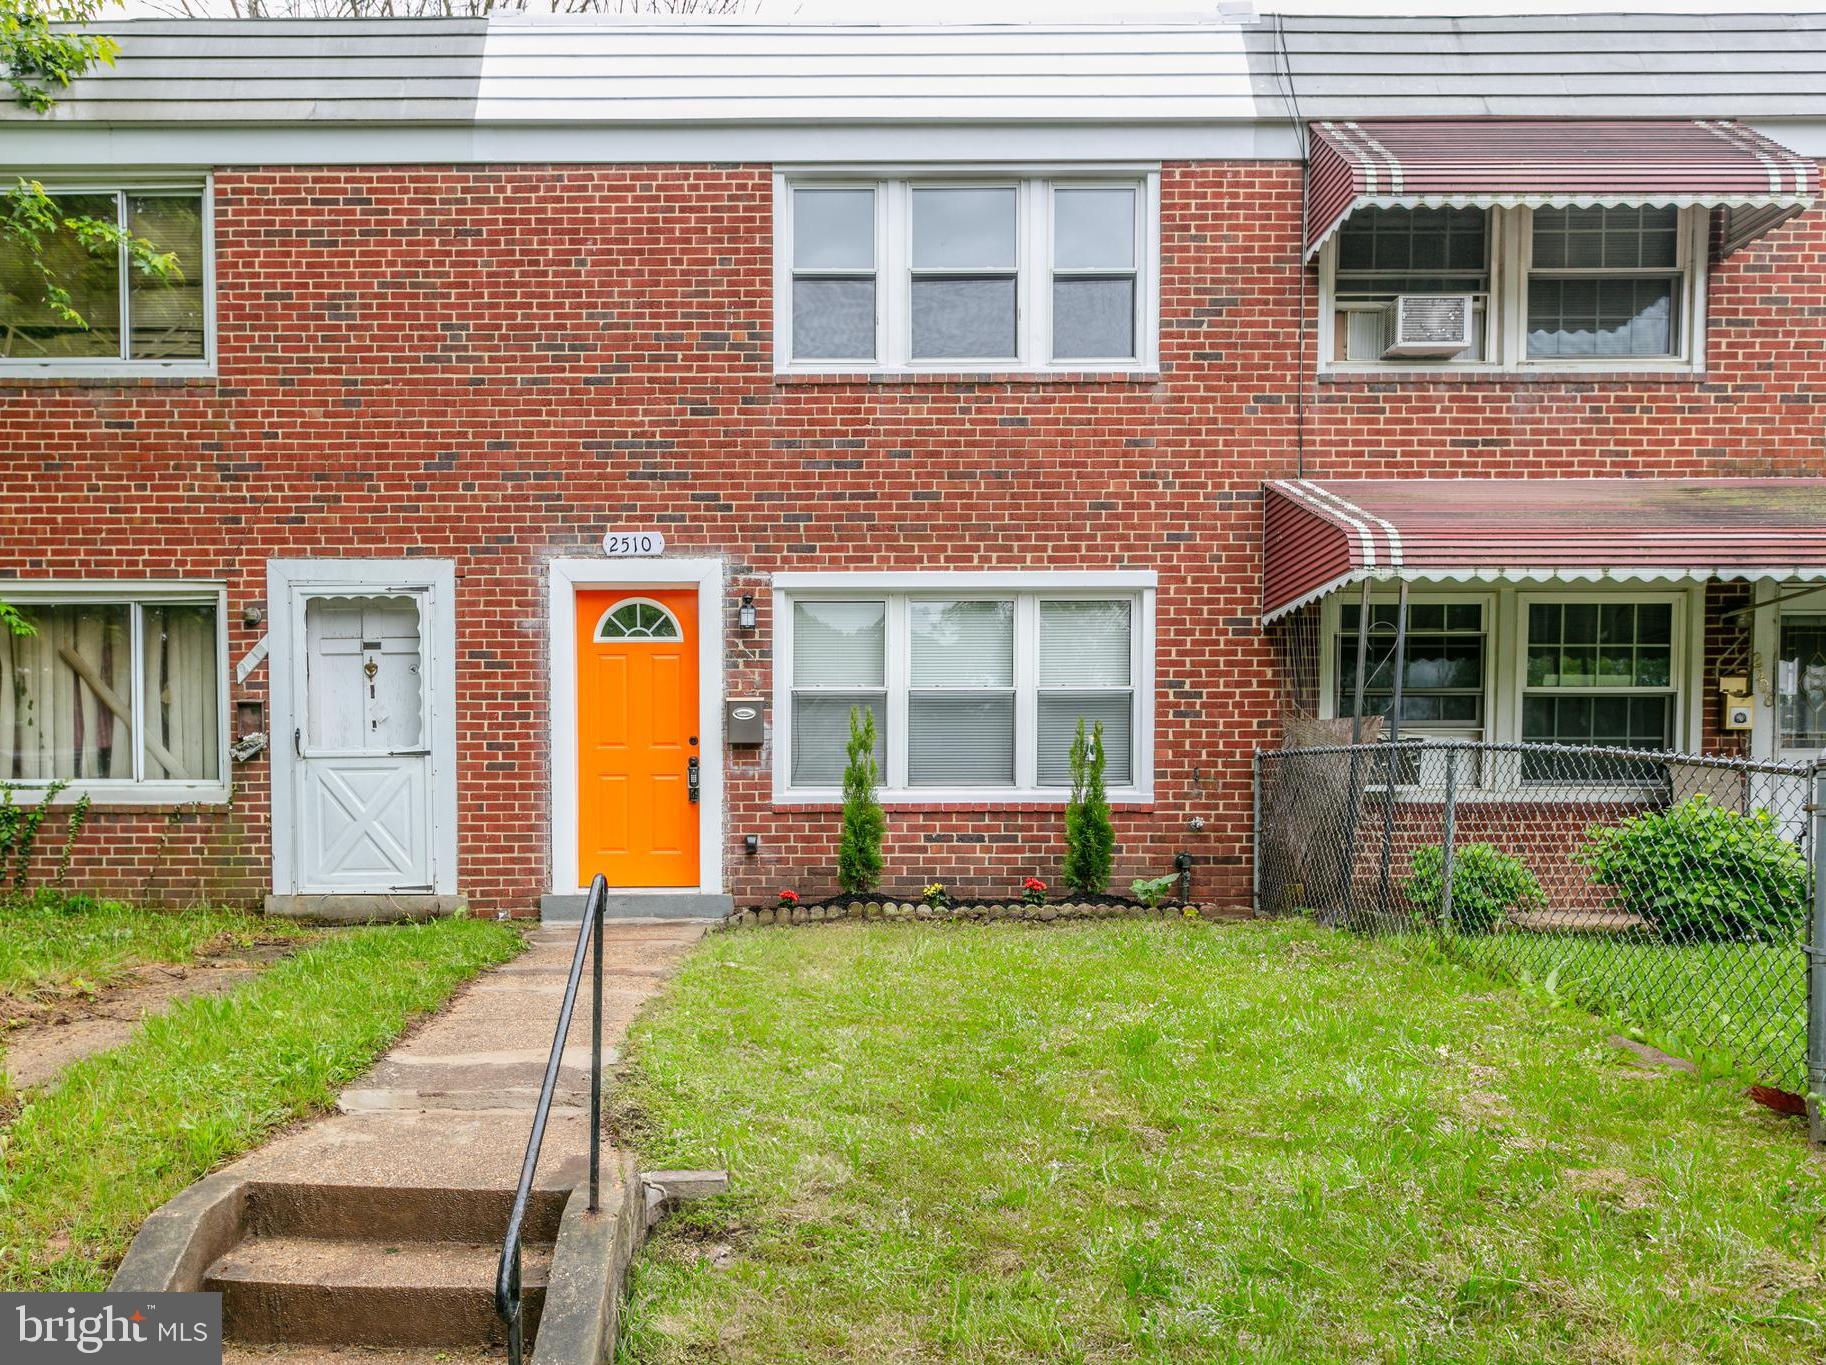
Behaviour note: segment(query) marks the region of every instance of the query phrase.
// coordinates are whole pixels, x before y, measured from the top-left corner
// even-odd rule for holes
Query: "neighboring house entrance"
[[[1811,761],[1826,750],[1826,594],[1796,601],[1792,610],[1784,608],[1777,619],[1775,696],[1776,758]]]
[[[1826,752],[1826,590],[1811,592],[1773,583],[1759,584],[1752,641],[1753,753],[1779,761],[1811,761]]]
[[[611,886],[627,888],[686,888],[698,885],[701,797],[705,761],[699,726],[697,592],[693,589],[650,590],[588,589],[576,593],[578,868],[582,881],[601,872]]]
[[[399,566],[387,561],[282,562],[273,566],[274,805],[275,893],[280,896],[360,896],[433,897],[455,893],[454,814],[454,691],[449,658],[449,570],[423,577],[431,566]]]

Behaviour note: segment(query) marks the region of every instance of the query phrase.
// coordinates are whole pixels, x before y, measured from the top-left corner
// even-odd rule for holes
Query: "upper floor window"
[[[1671,207],[1542,208],[1532,211],[1527,297],[1527,355],[1532,358],[1675,358],[1679,353],[1678,315],[1683,291],[1678,210]]]
[[[1385,324],[1395,299],[1402,294],[1469,294],[1474,302],[1471,341],[1462,358],[1481,361],[1488,354],[1487,333],[1490,272],[1487,211],[1473,208],[1393,208],[1358,212],[1345,222],[1338,232],[1333,290],[1336,346],[1332,354],[1336,360],[1378,359],[1385,347]]]
[[[1703,347],[1705,212],[1664,206],[1500,208],[1363,208],[1346,220],[1321,255],[1322,352],[1333,369],[1412,367],[1527,369],[1697,368]],[[1468,328],[1432,347],[1413,347],[1399,327],[1395,304],[1404,296],[1437,301],[1464,299]]]
[[[776,258],[776,332],[779,369],[815,371],[1136,370],[1155,363],[1153,176],[1063,177],[1030,176],[971,179],[851,179],[780,177]]]
[[[55,228],[41,235],[35,252],[15,236],[0,233],[0,374],[92,375],[206,371],[210,361],[210,251],[207,192],[199,186],[150,186],[127,188],[49,187],[57,212]],[[176,269],[163,277],[138,268],[125,246],[84,229],[94,223],[108,224],[172,256]]]

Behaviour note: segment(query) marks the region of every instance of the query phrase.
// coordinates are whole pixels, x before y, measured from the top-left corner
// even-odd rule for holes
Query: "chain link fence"
[[[1461,741],[1401,741],[1260,751],[1256,757],[1256,912],[1268,916],[1302,915],[1360,932],[1430,936],[1465,961],[1549,984],[1562,996],[1649,1026],[1681,1047],[1725,1056],[1773,1087],[1804,1094],[1808,1087],[1808,945],[1813,889],[1812,766],[1607,748]]]

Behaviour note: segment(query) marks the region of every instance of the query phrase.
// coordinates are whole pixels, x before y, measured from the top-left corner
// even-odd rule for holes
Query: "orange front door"
[[[699,742],[699,682],[697,668],[697,598],[695,590],[598,589],[577,592],[579,884],[585,885],[600,871],[612,887],[689,887],[699,882],[699,807],[690,780],[703,756]]]

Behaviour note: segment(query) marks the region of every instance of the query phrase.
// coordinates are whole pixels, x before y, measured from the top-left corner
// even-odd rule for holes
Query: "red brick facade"
[[[1272,653],[1258,626],[1261,481],[1307,476],[1826,475],[1826,217],[1817,209],[1714,269],[1704,377],[1311,378],[1302,405],[1296,340],[1301,302],[1299,170],[1290,163],[1169,164],[1162,174],[1160,377],[937,377],[879,382],[773,375],[769,167],[234,169],[216,175],[218,377],[142,384],[0,381],[0,497],[7,509],[0,573],[21,578],[216,578],[228,582],[231,664],[260,637],[240,621],[274,557],[413,555],[454,559],[458,598],[460,884],[480,908],[528,912],[550,882],[545,560],[592,553],[609,525],[658,525],[673,551],[727,559],[728,696],[770,692],[768,580],[777,569],[1104,568],[1157,570],[1156,803],[1119,812],[1119,881],[1192,853],[1198,896],[1238,905],[1248,899],[1249,753],[1278,730]],[[73,877],[93,888],[166,898],[253,900],[270,888],[267,760],[237,765],[229,808],[95,811]],[[1061,846],[1057,809],[893,809],[886,862],[896,888],[942,878],[961,891],[1011,894],[1023,874],[1055,875]],[[788,883],[812,894],[829,886],[835,812],[773,806],[766,752],[729,753],[725,867],[739,902]],[[763,607],[754,631],[735,627],[735,602],[746,591]],[[264,696],[264,665],[233,696]]]

